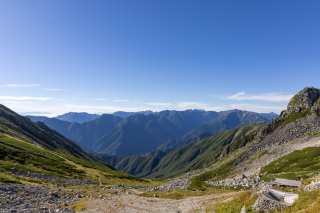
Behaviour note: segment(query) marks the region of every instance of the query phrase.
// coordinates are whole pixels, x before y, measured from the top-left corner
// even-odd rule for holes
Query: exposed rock
[[[320,109],[320,90],[312,87],[309,87],[304,89],[295,95],[290,101],[288,105],[286,110],[284,110],[278,118],[264,128],[262,128],[260,132],[257,133],[256,138],[257,141],[262,141],[262,144],[265,144],[271,140],[268,137],[273,139],[278,144],[284,143],[300,137],[306,133],[310,133],[319,132],[320,128],[320,121],[319,117]],[[296,113],[300,113],[302,120],[298,119],[284,126],[285,127],[278,128],[289,116]],[[299,116],[296,117],[299,118]]]
[[[252,207],[253,210],[259,212],[267,212],[276,210],[280,210],[289,207],[289,205],[285,203],[277,201],[268,197],[264,195],[261,196],[261,197],[257,199],[257,200]]]
[[[17,176],[25,177],[30,178],[36,180],[49,182],[53,182],[61,184],[65,186],[69,186],[71,185],[75,186],[84,185],[90,185],[95,184],[91,181],[83,179],[69,178],[64,178],[52,175],[45,174],[19,170],[15,168],[10,168],[9,171],[13,174]]]
[[[318,181],[315,181],[305,187],[304,190],[309,192],[319,190],[320,188],[320,180],[316,180]]]
[[[38,173],[29,172],[16,169],[17,168],[10,168],[9,171],[13,174],[18,176],[27,177],[35,180],[48,181],[50,182],[59,181],[61,178],[57,176],[50,175]]]
[[[235,163],[236,165],[241,163],[245,161],[249,157],[262,150],[267,150],[293,141],[298,139],[304,139],[300,140],[301,144],[304,140],[310,139],[310,135],[320,132],[320,116],[315,113],[306,115],[303,119],[298,119],[285,125],[272,130],[273,131],[268,130],[271,124],[266,127],[261,129],[256,136],[255,140],[256,142],[244,152],[242,156],[237,159]]]
[[[179,189],[183,189],[187,188],[189,184],[189,180],[187,179],[182,179],[178,178],[176,179],[170,180],[168,183],[168,184],[162,186],[154,187],[154,189],[150,191],[169,191]]]
[[[290,179],[276,178],[275,180],[270,183],[273,185],[283,186],[292,187],[297,187],[297,188],[301,187],[302,183],[301,181],[291,180]]]
[[[283,113],[282,113],[281,117],[284,117],[289,115],[293,113],[298,113],[304,110],[307,110],[318,111],[320,106],[320,90],[313,87],[308,87],[306,88],[305,88],[294,96],[290,101],[288,105],[287,110]]]
[[[215,181],[208,182],[209,185],[213,187],[220,187],[241,188],[245,188],[254,189],[262,185],[261,184],[261,183],[258,176],[252,177],[247,177],[243,175],[242,177],[238,178],[232,178],[223,180]]]
[[[74,211],[69,208],[69,203],[70,204],[78,200],[76,194],[66,194],[59,190],[53,190],[49,188],[42,186],[35,186],[18,184],[14,184],[4,183],[0,182],[0,212],[11,212],[36,213],[41,212],[46,213],[52,212],[69,213]],[[64,205],[67,203],[68,205]]]
[[[279,191],[271,189],[263,189],[261,193],[261,195],[257,200],[252,207],[253,211],[263,212],[267,212],[276,210],[280,210],[291,206],[298,198],[298,195],[296,194],[284,192]]]
[[[246,213],[246,208],[247,207],[243,206],[240,212],[241,213]]]

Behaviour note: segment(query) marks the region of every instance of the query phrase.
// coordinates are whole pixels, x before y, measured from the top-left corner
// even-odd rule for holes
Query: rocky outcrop
[[[298,199],[298,195],[293,193],[283,192],[271,189],[265,188],[266,189],[262,189],[261,195],[257,200],[252,207],[253,210],[259,212],[268,212],[277,210],[281,210],[288,207],[292,206],[293,203]]]
[[[280,117],[284,117],[294,113],[299,113],[303,111],[304,110],[319,111],[320,107],[320,90],[313,87],[308,87],[306,88],[305,88],[294,96],[290,101],[288,105],[287,110],[282,113]]]
[[[309,192],[319,190],[320,188],[320,180],[315,180],[317,181],[314,181],[305,187],[304,190]]]
[[[237,158],[236,165],[246,160],[248,157],[261,150],[272,147],[287,143],[294,140],[312,135],[320,132],[320,90],[315,88],[306,88],[301,91],[292,98],[288,105],[287,109],[281,113],[279,117],[271,123],[265,127],[261,128],[256,134],[254,138],[255,143],[238,159]]]
[[[132,186],[116,185],[112,185],[107,187],[108,189],[109,190],[117,193],[118,194],[128,191],[133,190],[152,191],[170,191],[180,189],[186,189],[189,185],[190,182],[188,178],[177,178],[170,180],[166,183],[168,184],[157,186]]]
[[[175,178],[177,179],[170,180],[166,185],[154,187],[152,190],[149,191],[169,191],[179,189],[186,189],[189,185],[189,181],[188,179],[180,178]]]
[[[295,121],[291,122],[284,126],[282,126],[273,131],[272,133],[268,135],[262,140],[262,144],[270,144],[277,145],[285,143],[309,134],[316,133],[320,131],[320,117],[316,114],[309,114],[311,115],[307,115],[302,119],[298,119]]]
[[[271,199],[268,197],[264,195],[262,195],[254,204],[252,207],[253,210],[259,212],[268,212],[272,211],[279,210],[289,207],[289,205],[285,203],[277,201],[278,200]]]
[[[214,181],[208,182],[209,185],[213,187],[223,187],[239,189],[240,188],[245,188],[254,189],[260,186],[261,186],[262,183],[259,181],[259,177],[258,176],[252,177],[247,177],[243,175],[242,177],[238,178],[234,178],[226,179],[218,181]]]

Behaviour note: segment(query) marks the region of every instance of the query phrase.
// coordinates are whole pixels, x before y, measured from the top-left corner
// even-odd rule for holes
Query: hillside
[[[92,157],[84,151],[77,145],[56,132],[40,122],[35,123],[28,119],[24,117],[19,115],[11,110],[0,104],[0,132],[9,136],[35,144],[51,150],[55,150],[64,152],[70,154],[74,156],[88,160],[92,160]]]
[[[217,133],[244,125],[262,123],[266,123],[270,121],[257,113],[235,110],[220,112],[210,112],[199,110],[173,111],[161,111],[163,112],[149,114],[137,113],[127,117],[121,118],[113,115],[105,114],[94,120],[82,124],[65,122],[54,118],[42,120],[44,123],[91,152],[119,156],[125,156],[145,154],[157,150],[169,151],[175,148],[195,141]]]
[[[223,173],[223,177],[240,175],[245,174],[249,176],[259,174],[260,168],[266,165],[271,160],[275,160],[284,155],[289,154],[299,147],[303,148],[318,141],[310,143],[320,132],[320,126],[319,105],[320,95],[319,90],[312,88],[305,88],[292,98],[288,105],[287,110],[283,111],[280,116],[271,123],[266,125],[251,125],[223,132],[200,140],[169,152],[156,151],[142,156],[120,157],[114,157],[106,155],[99,155],[103,160],[118,169],[133,174],[140,176],[163,178],[171,177],[188,172],[196,170],[200,171],[205,170],[204,176],[199,176],[202,182],[209,179],[215,174],[221,178],[221,167],[228,168]],[[209,171],[204,168],[211,168]],[[276,178],[276,175],[271,176]]]
[[[222,132],[191,143],[167,152],[155,151],[146,155],[123,157],[116,157],[105,155],[99,155],[105,161],[124,171],[142,176],[157,178],[173,178],[188,188],[180,191],[166,192],[152,192],[153,196],[166,197],[185,197],[189,194],[204,193],[209,193],[213,190],[236,190],[240,194],[235,198],[225,201],[219,201],[213,211],[218,212],[239,212],[244,208],[249,212],[318,212],[320,199],[320,171],[319,160],[320,154],[319,150],[320,144],[320,90],[313,88],[305,88],[294,96],[290,101],[286,110],[269,124],[250,125]],[[279,180],[286,184],[297,181],[302,187],[297,188],[275,184],[275,178],[286,178],[291,180]],[[286,196],[295,196],[296,200],[291,203],[274,198],[272,193],[284,194]],[[145,194],[151,196],[151,192]],[[186,198],[180,201],[185,202]]]
[[[167,153],[160,151],[156,151],[143,156],[121,157],[114,157],[106,155],[99,155],[100,158],[109,164],[121,171],[143,177],[162,178],[166,178],[185,173],[189,171],[198,170],[205,168],[218,161],[222,155],[226,155],[245,145],[252,139],[254,131],[260,126],[247,126],[240,128],[227,131],[198,141],[187,145]]]
[[[176,204],[172,205],[172,197],[193,207],[197,195],[205,206],[213,202],[206,199],[215,199],[214,212],[240,212],[244,205],[249,212],[257,212],[253,207],[263,194],[266,187],[293,192],[299,196],[297,201],[290,206],[285,206],[284,212],[312,212],[319,207],[320,198],[317,186],[309,185],[312,181],[320,180],[319,152],[320,140],[320,90],[313,88],[305,88],[292,98],[287,108],[279,117],[268,123],[255,113],[235,110],[213,114],[214,119],[202,124],[203,132],[193,127],[207,119],[207,115],[200,111],[201,116],[186,126],[185,122],[191,119],[186,113],[166,111],[161,116],[136,114],[123,119],[112,115],[104,115],[94,120],[95,126],[92,121],[82,124],[66,122],[56,119],[49,119],[54,124],[59,124],[62,129],[82,131],[89,126],[93,136],[88,133],[88,137],[92,137],[105,140],[105,136],[99,138],[99,131],[109,131],[107,135],[112,135],[120,146],[124,144],[116,139],[134,138],[143,133],[147,140],[154,140],[153,136],[165,132],[157,137],[164,140],[167,135],[181,136],[180,140],[173,140],[172,143],[181,142],[177,147],[165,151],[158,149],[143,155],[127,156],[112,156],[104,154],[98,155],[105,163],[125,172],[148,178],[163,179],[171,178],[163,185],[150,187],[154,182],[121,173],[106,166],[75,144],[39,122],[34,123],[2,106],[0,145],[0,183],[46,184],[66,187],[66,190],[78,190],[96,197],[80,200],[90,200],[88,205],[93,209],[106,208],[115,209],[119,206],[130,206],[135,209],[142,207],[160,208],[159,203],[163,206],[168,204],[168,209],[175,208]],[[287,189],[273,186],[271,181],[277,178],[288,178],[302,181],[303,188]],[[183,143],[183,138],[187,138],[191,132],[195,135],[190,142]],[[145,149],[139,144],[133,144],[136,149]],[[10,196],[4,193],[9,204]],[[22,191],[21,186],[11,185]],[[127,128],[137,134],[129,134]],[[130,152],[130,146],[122,150]],[[267,209],[268,205],[261,203],[262,207]],[[204,133],[197,136],[196,131]],[[158,124],[164,122],[164,127]],[[232,128],[233,124],[239,127]],[[6,205],[9,210],[10,205]]]
[[[206,181],[211,180],[222,179],[227,177],[232,178],[241,177],[243,174],[251,177],[257,175],[263,179],[269,179],[279,177],[284,177],[296,179],[305,178],[311,178],[318,174],[318,170],[312,172],[311,170],[319,168],[315,164],[310,167],[310,163],[317,159],[317,149],[310,148],[309,154],[301,162],[297,156],[302,156],[306,154],[305,148],[319,146],[320,142],[319,134],[320,132],[320,116],[319,112],[320,90],[313,88],[305,88],[291,99],[286,110],[282,112],[280,116],[271,123],[261,127],[253,132],[253,136],[246,145],[237,149],[228,155],[224,155],[221,151],[219,160],[201,174],[194,177],[192,185],[199,186],[203,186]],[[223,175],[221,178],[221,171]]]
[[[122,177],[132,178],[115,170],[108,167],[74,143],[43,124],[39,122],[35,123],[24,117],[19,115],[2,105],[0,107],[0,164],[1,180],[20,181],[28,181],[16,174],[22,172],[33,172],[35,176],[44,174],[64,178],[77,178],[97,181],[98,176],[94,177],[94,173],[103,175],[114,176],[115,178]]]

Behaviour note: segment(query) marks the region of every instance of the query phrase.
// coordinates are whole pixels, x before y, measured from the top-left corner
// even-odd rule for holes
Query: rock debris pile
[[[261,183],[258,176],[252,177],[246,177],[244,174],[243,176],[238,178],[234,178],[217,181],[208,182],[209,185],[213,187],[219,187],[238,188],[245,188],[254,189],[262,185],[261,184]]]
[[[35,186],[18,184],[6,183],[0,182],[0,212],[21,213],[45,213],[49,212],[64,213],[74,212],[68,208],[76,201],[85,196],[84,195],[75,193],[73,194],[67,194],[58,189],[57,190],[53,190],[43,186]]]

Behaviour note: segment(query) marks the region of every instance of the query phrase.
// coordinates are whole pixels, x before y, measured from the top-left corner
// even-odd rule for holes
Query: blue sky
[[[319,87],[320,71],[320,1],[282,0],[212,0],[208,1],[170,0],[116,0],[112,1],[52,0],[0,0],[0,102],[21,113],[55,115],[70,111],[85,111],[93,113],[106,113],[121,110],[129,111],[175,109],[180,110],[198,108],[218,111],[236,108],[260,112],[281,111],[286,105],[292,95],[306,86]]]

